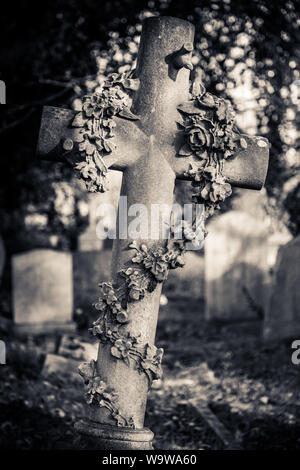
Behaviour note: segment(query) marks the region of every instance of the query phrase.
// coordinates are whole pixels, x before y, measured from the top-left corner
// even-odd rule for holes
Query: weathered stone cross
[[[107,167],[124,172],[121,194],[128,197],[128,206],[138,203],[144,204],[150,212],[152,204],[172,204],[175,179],[192,179],[189,170],[192,162],[199,165],[199,158],[188,149],[208,148],[217,144],[211,140],[213,135],[212,122],[191,106],[184,110],[190,118],[197,116],[206,122],[195,123],[199,133],[193,137],[193,129],[190,133],[190,146],[181,151],[186,133],[178,130],[178,122],[183,122],[183,115],[177,108],[189,101],[189,79],[195,27],[187,21],[170,17],[155,17],[144,21],[135,77],[139,79],[139,88],[134,92],[132,111],[139,119],[124,119],[121,114],[114,116],[114,149],[102,154],[102,159]],[[161,350],[156,350],[154,343],[162,282],[157,282],[150,289],[148,279],[163,281],[154,271],[141,280],[146,284],[132,294],[130,299],[117,295],[117,287],[120,283],[120,271],[131,268],[125,276],[127,286],[135,285],[132,272],[147,260],[156,258],[171,266],[176,256],[167,260],[163,248],[166,242],[162,240],[142,240],[144,248],[128,248],[133,239],[118,239],[114,241],[112,268],[113,289],[109,283],[102,287],[103,296],[96,308],[102,310],[103,318],[93,329],[100,340],[97,363],[82,366],[82,371],[87,387],[90,406],[88,419],[78,422],[77,429],[83,434],[96,438],[100,448],[113,449],[151,449],[153,433],[143,427],[149,381],[159,376]],[[222,174],[228,184],[245,188],[261,189],[265,179],[268,162],[268,143],[264,138],[242,135],[229,158],[225,159]],[[78,140],[78,128],[71,125],[75,113],[69,110],[44,107],[38,147],[39,158],[55,161],[78,160],[78,150],[75,144]],[[216,103],[212,102],[211,95],[207,94],[201,102],[209,117],[210,110]],[[219,118],[223,119],[219,101]],[[221,132],[218,136],[225,139],[226,135]],[[129,286],[127,292],[133,292]]]

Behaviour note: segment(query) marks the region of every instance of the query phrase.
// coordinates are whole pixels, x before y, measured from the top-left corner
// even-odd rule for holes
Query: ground
[[[169,299],[168,305],[161,307],[156,344],[165,349],[164,363],[164,380],[155,384],[149,395],[146,423],[155,433],[155,448],[160,449],[195,449],[211,450],[229,448],[256,449],[300,449],[300,415],[299,410],[300,386],[300,367],[292,364],[290,342],[284,342],[272,346],[263,344],[260,338],[260,322],[252,322],[227,325],[205,323],[203,316],[203,302],[181,298]],[[66,379],[60,375],[44,378],[40,375],[47,343],[43,337],[29,341],[17,339],[10,333],[1,332],[2,337],[7,343],[7,365],[0,365],[0,449],[70,449],[85,448],[85,442],[80,441],[73,428],[74,421],[83,415],[84,404],[81,381]],[[228,431],[225,437],[210,426],[203,416],[203,407],[213,412]],[[84,328],[80,334],[86,335]]]

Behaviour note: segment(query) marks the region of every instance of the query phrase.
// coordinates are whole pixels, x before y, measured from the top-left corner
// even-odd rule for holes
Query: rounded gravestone
[[[268,235],[267,227],[264,223],[248,213],[240,211],[230,211],[213,219],[208,226],[208,235],[205,241],[205,290],[206,310],[205,314],[207,320],[238,320],[258,317],[265,308],[267,288],[269,282],[267,241]]]
[[[300,277],[300,235],[285,245],[280,248],[278,253],[276,265],[274,271],[274,275],[271,295],[264,322],[264,339],[267,341],[276,341],[287,338],[294,338],[298,339],[300,336]]]
[[[72,255],[69,253],[46,249],[44,250],[34,250],[13,256],[12,261],[13,299],[13,314],[16,332],[27,334],[41,334],[59,331],[61,332],[73,331],[76,327],[72,320],[73,308],[73,280]]]

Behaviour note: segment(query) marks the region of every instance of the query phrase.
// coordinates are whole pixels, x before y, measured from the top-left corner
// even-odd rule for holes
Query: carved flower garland
[[[106,175],[108,170],[102,157],[112,152],[116,148],[113,139],[114,135],[113,130],[116,125],[114,118],[116,116],[127,119],[134,120],[140,119],[130,111],[131,101],[129,94],[131,90],[137,90],[139,85],[139,79],[132,79],[132,72],[121,74],[111,74],[102,86],[100,91],[83,97],[82,111],[78,112],[75,116],[72,122],[72,127],[79,128],[74,140],[78,146],[78,150],[83,160],[76,165],[75,168],[86,183],[87,189],[91,192],[102,192],[106,191]]]
[[[93,325],[91,329],[92,334],[98,337],[101,342],[105,344],[109,343],[111,354],[117,359],[122,360],[125,364],[129,366],[133,363],[136,369],[141,373],[145,373],[149,380],[149,385],[151,386],[153,380],[156,380],[162,377],[162,373],[161,362],[163,354],[163,349],[161,348],[157,349],[154,345],[147,344],[142,344],[141,340],[131,335],[129,331],[125,332],[121,331],[118,324],[111,322],[109,318],[105,317],[100,317]]]
[[[183,115],[183,122],[178,124],[184,133],[184,143],[179,151],[179,155],[184,157],[191,156],[195,156],[195,163],[190,164],[190,168],[187,173],[193,178],[193,186],[198,190],[193,196],[194,202],[204,204],[205,207],[206,217],[213,214],[215,209],[219,209],[219,203],[227,197],[231,195],[231,186],[225,180],[222,174],[223,164],[224,160],[232,156],[236,147],[236,141],[240,142],[241,147],[246,148],[247,144],[246,140],[237,133],[234,127],[235,114],[229,101],[215,96],[207,92],[201,84],[194,83],[193,87],[191,100],[179,106],[178,109]]]

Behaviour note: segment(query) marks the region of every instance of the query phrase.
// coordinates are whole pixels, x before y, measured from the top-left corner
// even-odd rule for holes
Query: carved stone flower
[[[208,149],[212,146],[214,139],[212,132],[212,126],[210,122],[206,120],[202,120],[188,130],[188,142],[193,152],[202,158],[207,158],[207,153],[201,155],[204,151]]]
[[[135,78],[132,78],[132,72],[130,71],[131,72],[126,72],[121,74],[113,73],[108,77],[104,84],[104,87],[110,87],[113,85],[118,84],[122,85],[125,89],[128,89],[136,91],[138,89],[139,85],[139,79]]]
[[[119,310],[116,314],[116,320],[120,323],[127,323],[128,321],[128,315],[126,311],[124,310]]]
[[[96,92],[92,94],[84,96],[83,99],[83,104],[82,109],[85,116],[86,117],[90,118],[91,117],[98,119],[103,116],[103,102],[101,94]]]
[[[227,183],[221,183],[213,182],[211,186],[211,189],[209,197],[212,202],[217,202],[224,201],[227,197],[231,195],[232,191],[231,189],[231,185]]]
[[[128,316],[125,310],[123,310],[121,303],[111,283],[105,282],[99,285],[100,289],[100,296],[98,300],[94,305],[96,309],[105,312],[109,312],[114,315],[119,323],[124,323],[128,321]]]
[[[99,338],[105,335],[106,331],[103,324],[98,321],[97,321],[95,322],[94,322],[92,327],[89,331],[95,336],[99,337]]]
[[[154,345],[146,344],[145,349],[145,353],[143,358],[141,361],[140,365],[147,375],[150,381],[158,379],[162,377],[162,370],[161,365],[163,353],[164,352],[162,348],[157,349]]]
[[[81,175],[84,179],[88,179],[95,180],[97,177],[97,169],[94,162],[91,157],[87,157],[86,161],[84,161],[79,163],[75,166],[75,170],[76,170],[80,171]]]
[[[108,304],[109,305],[118,301],[118,299],[116,295],[113,287],[111,283],[105,282],[99,285],[101,294],[100,298],[104,299],[107,305]]]
[[[183,267],[185,263],[182,254],[182,250],[178,244],[179,240],[174,244],[173,248],[168,247],[168,251],[164,254],[163,258],[166,263],[168,263],[169,270],[170,269],[174,269],[178,267]]]
[[[115,357],[120,359],[124,359],[129,358],[131,350],[133,346],[133,341],[129,339],[125,338],[119,338],[121,339],[117,339],[114,343],[114,346],[111,347],[111,354]]]
[[[203,171],[202,172],[203,176],[206,180],[214,181],[217,177],[218,173],[217,168],[210,165],[201,170]]]
[[[142,263],[147,256],[149,252],[147,245],[143,244],[141,244],[140,249],[138,246],[135,240],[133,243],[131,243],[130,247],[133,248],[137,250],[136,253],[132,259],[133,262],[136,263]]]
[[[161,248],[159,248],[148,253],[143,262],[146,269],[149,269],[150,271],[158,281],[162,281],[166,279],[168,275],[168,264],[164,259],[165,249],[164,249],[160,247]]]
[[[100,311],[104,311],[107,305],[105,301],[101,298],[99,298],[99,299],[94,305],[95,309]]]

